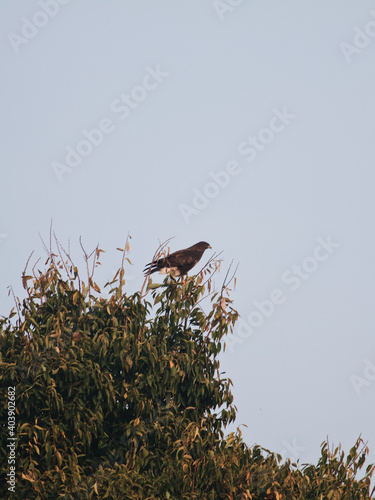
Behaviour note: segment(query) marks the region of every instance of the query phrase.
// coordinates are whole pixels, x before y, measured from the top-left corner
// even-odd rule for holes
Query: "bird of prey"
[[[212,247],[207,243],[202,241],[188,248],[177,251],[166,256],[167,257],[160,258],[151,263],[147,264],[144,270],[145,275],[154,273],[158,271],[162,274],[170,274],[173,276],[183,276],[187,274],[189,270],[197,264],[201,258],[205,250]]]

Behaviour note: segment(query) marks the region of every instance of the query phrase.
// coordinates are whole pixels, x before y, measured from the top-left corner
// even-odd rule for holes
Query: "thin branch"
[[[129,240],[130,239],[132,239],[131,235],[128,233],[125,244],[124,251],[123,249],[122,261],[121,265],[122,269],[124,268],[124,264],[125,258],[126,253],[129,252],[130,247]]]
[[[239,264],[238,263],[231,277],[227,283],[227,279],[231,268],[233,264],[233,260],[232,260],[229,267],[225,277],[223,283],[221,291],[221,297],[223,297],[223,295],[224,291],[228,288],[230,284],[233,280],[234,279],[239,266]]]
[[[83,246],[82,242],[82,238],[80,235],[79,239],[80,245],[83,252],[85,261],[86,263],[86,267],[88,282],[88,290],[89,302],[91,299],[90,300],[91,291],[90,276],[88,260],[89,260],[89,256],[88,256],[86,251]]]
[[[33,269],[32,267],[32,272],[35,279],[39,279],[38,278],[36,275],[35,268],[38,263],[39,262],[41,258],[39,258],[34,264]]]
[[[58,241],[56,240],[61,248],[62,252],[64,253],[66,258],[68,259],[72,266],[74,266],[73,260],[72,259],[70,255],[70,240],[68,243],[69,247],[68,251],[66,251],[62,244]],[[56,236],[55,237],[56,239]]]
[[[131,236],[128,232],[126,239],[124,248],[122,252],[122,256],[121,267],[119,271],[120,272],[119,277],[119,285],[121,297],[123,296],[122,289],[123,283],[123,279],[125,272],[124,268],[126,255],[129,252],[130,248],[129,239],[131,239]]]
[[[91,254],[90,257],[94,252],[93,266],[92,264],[91,279],[94,275],[94,273],[96,264],[98,257],[101,254],[97,253],[99,252],[99,243],[98,243],[95,249]]]
[[[166,256],[165,248],[173,237],[168,239],[165,242],[161,243],[157,249],[154,254],[148,270],[145,276],[145,277],[141,290],[140,294],[140,298],[143,298],[147,293],[147,289],[144,295],[143,291],[150,278],[151,273],[151,269],[154,263],[160,259],[161,255],[164,250]]]
[[[21,323],[21,313],[19,301],[17,301],[17,299],[14,293],[12,286],[9,286],[10,293],[12,294],[16,307],[18,315],[18,320],[19,326]]]
[[[60,257],[60,261],[62,264],[64,268],[68,278],[70,278],[69,270],[68,269],[65,263],[65,261],[61,251],[62,247],[57,238],[55,233],[54,232],[54,237],[57,248],[58,253]]]
[[[238,268],[238,263],[232,275],[229,280],[230,281],[227,281],[231,268],[233,264],[233,259],[232,261],[225,276],[221,290],[220,299],[220,306],[221,304],[223,299],[225,300],[223,296],[224,290],[225,292],[228,288],[228,287],[234,278]],[[211,323],[211,327],[207,332],[207,334],[202,344],[198,354],[200,354],[200,353],[207,342],[212,330],[212,325]],[[225,312],[225,306],[224,304],[224,309],[221,305],[223,312]],[[214,271],[214,274],[217,270],[217,267]],[[211,275],[208,281],[212,278],[212,275]],[[198,304],[199,300],[197,303]]]
[[[47,255],[50,256],[50,252],[49,252],[47,247],[39,231],[38,233],[39,237],[42,243],[44,249]]]
[[[194,304],[197,306],[198,306],[205,315],[206,317],[206,315],[203,309],[199,304],[215,293],[216,293],[215,290],[212,290],[208,292]]]
[[[53,225],[53,221],[51,217],[50,230],[50,250],[49,254],[51,258],[54,265],[55,265],[54,258],[53,260],[52,243],[52,239]]]
[[[211,271],[211,273],[205,282],[202,283],[202,286],[205,286],[208,282],[212,281],[213,278],[216,273],[219,272],[220,266],[220,262],[222,261],[219,261],[215,264],[215,268]]]
[[[214,253],[208,260],[197,274],[199,274],[202,272],[209,266],[214,262],[220,263],[224,260],[223,259],[219,259],[220,255],[224,252],[222,251],[218,253]]]
[[[65,257],[69,262],[72,270],[72,268],[76,268],[77,269],[73,261],[71,257],[70,250],[70,238],[68,241],[68,251],[66,251],[62,244],[56,238],[56,242],[60,248]],[[81,290],[81,280],[77,270],[77,274],[78,275],[74,276],[74,271],[72,273],[71,269],[68,273],[67,271],[68,277],[71,281],[76,277],[78,278],[78,285],[80,292]],[[60,257],[63,259],[61,255],[60,253]]]
[[[25,267],[23,271],[22,276],[23,285],[24,289],[26,289],[27,292],[29,297],[30,297],[30,293],[29,288],[27,285],[27,281],[24,281],[24,279],[26,276],[27,267],[28,267],[30,260],[34,252],[33,250],[27,260]]]

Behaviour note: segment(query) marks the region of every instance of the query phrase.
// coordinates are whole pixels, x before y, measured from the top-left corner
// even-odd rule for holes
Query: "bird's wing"
[[[179,250],[165,257],[164,261],[166,261],[167,265],[168,265],[172,267],[177,267],[181,265],[187,265],[196,262],[196,253],[194,252],[190,252],[186,250]]]
[[[172,268],[182,266],[193,265],[199,260],[199,256],[193,251],[187,251],[187,249],[183,249],[175,252],[165,257],[156,260],[152,263],[147,264],[144,270],[147,274],[148,271],[154,272],[161,269],[168,267]]]

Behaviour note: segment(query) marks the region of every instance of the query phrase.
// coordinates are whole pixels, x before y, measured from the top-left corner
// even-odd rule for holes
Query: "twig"
[[[224,290],[225,292],[228,288],[228,287],[234,278],[238,268],[238,263],[231,277],[227,283],[227,280],[228,276],[233,263],[233,259],[232,261],[225,276],[222,287],[220,297],[220,306],[221,304],[223,299],[225,300],[223,296]],[[207,334],[204,340],[198,353],[199,355],[206,343],[211,333],[212,329],[212,324],[211,322],[211,327],[207,332]],[[225,311],[225,305],[224,308],[221,306],[224,313]],[[215,271],[213,272],[216,272],[216,268]]]
[[[151,273],[151,269],[154,263],[155,262],[159,260],[162,253],[165,247],[170,241],[174,237],[167,239],[165,242],[161,243],[157,249],[154,254],[148,270],[145,277],[140,293],[140,298],[143,298],[147,293],[147,289],[144,295],[143,291],[150,277]]]
[[[90,257],[93,253],[94,255],[92,269],[90,277],[91,277],[92,280],[93,275],[94,277],[94,272],[96,264],[97,259],[100,254],[98,253],[99,251],[99,245],[98,243],[95,249],[91,254]]]
[[[123,249],[122,261],[121,266],[122,264],[122,270],[124,267],[124,263],[126,252],[129,252],[130,247],[129,240],[130,239],[132,239],[131,235],[128,233],[125,244],[124,251]]]
[[[91,299],[90,300],[91,291],[90,276],[88,260],[89,260],[89,257],[83,246],[82,241],[82,236],[80,236],[79,239],[80,245],[84,255],[84,257],[86,264],[87,275],[88,283],[88,290],[89,302]]]
[[[224,252],[222,251],[218,253],[214,253],[208,260],[197,274],[199,274],[201,273],[209,266],[214,262],[219,264],[220,263],[224,260],[223,259],[219,259],[220,255]]]
[[[12,295],[17,309],[18,316],[18,320],[19,326],[21,323],[21,314],[19,302],[17,302],[17,299],[14,293],[12,286],[7,287],[9,288]]]
[[[233,263],[233,260],[232,260],[229,267],[225,277],[223,283],[221,291],[221,299],[223,296],[223,294],[225,290],[227,290],[228,287],[235,277],[236,273],[238,269],[239,264],[238,263],[231,277],[227,283],[226,281],[227,279],[231,268]]]
[[[55,233],[54,232],[54,237],[57,248],[61,261],[62,264],[64,268],[68,278],[70,278],[70,275],[65,263],[61,250],[61,249],[63,250],[61,245],[58,240]]]
[[[39,237],[42,243],[43,247],[45,251],[48,256],[50,255],[50,252],[49,252],[47,247],[39,231],[38,233]]]
[[[119,278],[119,285],[121,297],[123,296],[122,290],[123,282],[123,278],[125,273],[124,266],[125,257],[127,253],[130,249],[129,239],[131,239],[131,235],[128,233],[125,244],[122,254],[122,258],[120,271]],[[128,260],[130,263],[129,259]]]
[[[34,252],[33,250],[27,260],[25,267],[23,271],[22,276],[23,285],[24,289],[26,289],[27,292],[29,297],[30,297],[30,293],[29,288],[27,285],[27,281],[24,281],[25,276],[26,278],[26,273],[29,262]]]
[[[54,255],[52,251],[52,239],[53,225],[53,221],[51,217],[50,230],[50,248],[49,255],[53,264],[55,267],[56,269],[56,264],[54,259]]]

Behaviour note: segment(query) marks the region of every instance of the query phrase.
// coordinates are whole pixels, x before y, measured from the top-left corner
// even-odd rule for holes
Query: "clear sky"
[[[234,383],[233,392],[245,441],[250,445],[256,443],[301,462],[317,461],[320,444],[327,437],[336,444],[342,442],[347,452],[360,433],[368,442],[375,462],[375,311],[374,226],[375,4],[369,0],[266,0],[249,2],[237,0],[104,0],[20,0],[0,4],[1,101],[0,266],[0,314],[6,315],[12,306],[7,287],[11,285],[21,297],[20,276],[30,252],[45,258],[38,233],[47,241],[51,217],[58,237],[65,246],[69,238],[73,255],[79,255],[79,235],[88,250],[98,243],[105,251],[98,278],[103,283],[119,265],[119,252],[128,233],[132,235],[128,293],[141,288],[142,270],[160,242],[172,236],[171,251],[205,240],[218,252],[223,251],[224,263],[239,262],[234,300],[242,318],[221,359],[221,368]]]

